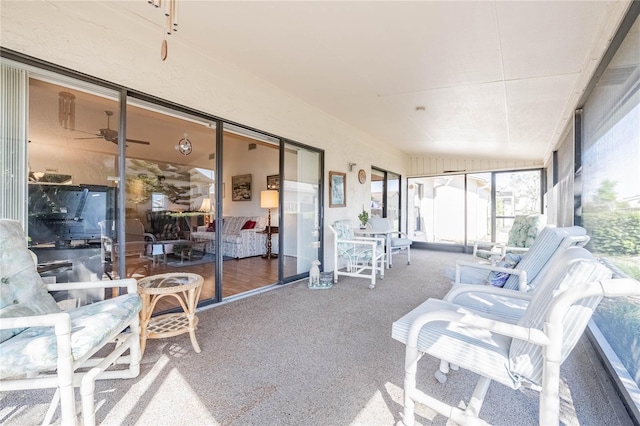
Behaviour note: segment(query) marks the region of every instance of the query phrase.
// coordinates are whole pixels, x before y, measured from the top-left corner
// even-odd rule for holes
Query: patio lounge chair
[[[27,247],[26,238],[18,221],[0,218],[0,274],[2,278],[2,287],[0,296],[0,391],[57,388],[43,424],[50,424],[59,402],[61,407],[61,424],[66,425],[76,424],[75,386],[80,388],[84,426],[94,425],[94,380],[99,379],[132,378],[139,375],[140,346],[138,314],[142,306],[135,279],[55,284],[45,286],[37,271],[35,256]],[[126,287],[128,293],[117,297],[65,311],[61,310],[47,290],[95,289],[115,286]],[[106,372],[108,367],[127,365]],[[101,357],[93,357],[99,350]],[[129,355],[123,355],[128,349]]]
[[[546,216],[541,214],[533,214],[531,215],[516,215],[512,226],[509,231],[507,244],[503,244],[494,242],[486,242],[478,241],[474,243],[473,256],[484,263],[489,262],[493,255],[502,258],[508,253],[517,253],[522,254],[528,250],[547,223]]]
[[[486,284],[490,283],[509,289],[518,289],[522,291],[527,291],[534,285],[535,279],[558,249],[562,249],[573,246],[585,246],[589,239],[584,228],[577,226],[570,227],[547,227],[542,230],[530,248],[517,263],[507,266],[484,264],[465,261],[457,261],[455,271],[450,270],[446,272],[447,277],[454,279],[454,284]]]
[[[413,425],[415,402],[424,404],[460,424],[487,424],[478,417],[490,382],[494,380],[513,389],[529,387],[540,392],[539,422],[546,425],[559,424],[559,398],[560,366],[576,344],[602,297],[620,297],[640,294],[640,283],[632,279],[608,279],[612,273],[592,257],[589,252],[581,248],[572,249],[572,260],[567,264],[556,263],[530,299],[525,311],[517,322],[502,321],[490,315],[482,315],[461,305],[431,298],[392,324],[392,337],[406,345],[404,389],[404,425]],[[438,400],[417,388],[416,381],[417,363],[425,353],[478,374],[480,378],[466,409],[455,407]]]

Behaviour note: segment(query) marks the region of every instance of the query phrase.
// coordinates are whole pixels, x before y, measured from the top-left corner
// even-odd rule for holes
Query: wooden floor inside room
[[[245,258],[225,260],[223,264],[223,298],[237,295],[249,291],[261,288],[278,282],[278,259],[266,259],[259,256]],[[169,265],[158,265],[151,271],[151,275],[166,273],[195,273],[204,277],[204,283],[200,299],[201,302],[207,299],[213,299],[215,295],[215,262],[182,267],[173,267]],[[173,298],[166,298],[157,305],[156,312],[164,311],[178,306]],[[286,258],[284,276],[295,275],[296,258]]]

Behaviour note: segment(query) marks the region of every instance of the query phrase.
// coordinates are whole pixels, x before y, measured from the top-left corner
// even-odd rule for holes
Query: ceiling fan
[[[107,116],[107,127],[99,129],[95,136],[92,137],[74,138],[79,140],[84,139],[99,139],[101,138],[105,140],[113,143],[118,145],[118,132],[115,130],[110,128],[110,118],[114,113],[111,111],[106,110],[105,113]],[[141,140],[131,139],[126,138],[126,142],[146,145],[150,145],[150,142]],[[84,132],[82,133],[94,134],[90,132]]]

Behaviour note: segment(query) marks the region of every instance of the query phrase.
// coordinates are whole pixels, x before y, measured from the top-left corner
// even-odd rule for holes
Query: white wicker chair
[[[137,293],[136,279],[55,284],[45,286],[37,271],[33,253],[28,250],[25,236],[19,223],[13,220],[0,219],[0,274],[2,278],[2,290],[0,300],[0,391],[52,388],[57,389],[43,423],[50,424],[59,403],[61,407],[61,424],[66,425],[76,424],[75,386],[80,388],[84,426],[94,425],[94,383],[96,379],[132,378],[139,374],[140,347],[138,314],[141,307],[141,300]],[[128,293],[117,297],[65,311],[60,309],[48,291],[108,288],[125,286]],[[129,367],[104,371],[111,367],[123,364]],[[100,357],[93,357],[100,350]],[[110,347],[111,352],[103,350]]]
[[[516,321],[506,321],[487,313],[481,314],[464,306],[444,300],[429,299],[393,324],[392,337],[406,345],[404,389],[404,425],[413,425],[415,402],[424,404],[460,424],[487,424],[478,418],[489,384],[493,380],[514,389],[529,387],[540,392],[539,423],[547,425],[559,423],[559,398],[560,366],[576,344],[602,297],[620,297],[640,294],[640,283],[632,279],[607,279],[612,273],[597,261],[584,249],[575,248],[572,261],[565,265],[558,264],[547,276],[533,295],[515,291],[510,292],[529,299],[526,308]],[[417,363],[425,353],[478,374],[480,378],[466,409],[450,406],[418,389],[416,383]]]

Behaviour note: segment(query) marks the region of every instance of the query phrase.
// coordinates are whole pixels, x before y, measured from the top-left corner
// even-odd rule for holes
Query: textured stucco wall
[[[357,180],[357,170],[362,168],[368,171],[372,165],[406,175],[409,168],[409,157],[369,135],[314,107],[251,74],[250,70],[241,70],[216,58],[214,52],[201,52],[193,49],[181,40],[179,33],[169,39],[169,56],[163,63],[159,54],[162,35],[156,26],[150,24],[142,17],[116,9],[111,2],[44,2],[2,1],[0,42],[3,47],[43,60],[199,110],[325,150],[325,181],[330,170],[347,172],[348,208],[324,208],[325,226],[336,219],[349,218],[355,220],[362,206],[370,198],[369,182],[362,186]],[[332,270],[332,235],[326,231],[324,269]],[[348,162],[357,162],[357,168],[351,173],[348,169]]]

